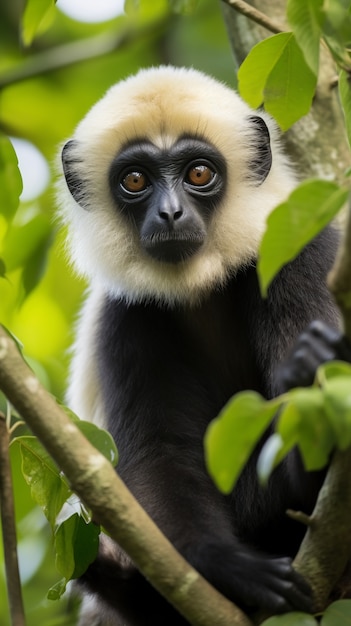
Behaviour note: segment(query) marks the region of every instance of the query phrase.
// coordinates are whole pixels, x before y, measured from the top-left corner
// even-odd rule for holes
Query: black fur
[[[212,583],[229,598],[247,610],[266,607],[275,612],[312,609],[308,586],[291,568],[290,558],[295,555],[304,533],[303,527],[285,516],[286,508],[300,509],[308,513],[313,509],[323,473],[306,475],[295,451],[274,471],[266,490],[258,485],[256,473],[257,449],[230,497],[218,493],[204,467],[203,438],[206,427],[232,395],[241,390],[254,389],[270,399],[289,386],[308,383],[316,363],[311,363],[302,377],[291,372],[294,353],[286,366],[280,367],[301,334],[313,320],[320,319],[337,329],[337,312],[324,282],[335,255],[336,235],[329,227],[276,277],[265,301],[260,297],[255,265],[240,270],[221,290],[212,292],[198,307],[163,308],[155,304],[126,305],[124,301],[106,298],[96,337],[96,346],[100,378],[109,428],[118,446],[120,457],[118,473],[165,534],[185,557]],[[113,625],[144,626],[180,626],[186,623],[149,585],[136,570],[127,571],[101,555],[81,580],[84,585],[99,594]],[[338,355],[340,351],[334,335],[328,359]],[[312,345],[316,329],[311,327]]]

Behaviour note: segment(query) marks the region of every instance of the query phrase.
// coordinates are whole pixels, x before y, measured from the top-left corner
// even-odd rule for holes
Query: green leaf
[[[98,427],[94,424],[86,421],[80,420],[75,424],[95,448],[109,460],[111,464],[115,466],[118,461],[118,452],[114,441],[110,433]]]
[[[310,615],[304,613],[298,612],[293,612],[288,614],[271,617],[263,622],[261,626],[317,626],[317,621]]]
[[[316,86],[316,77],[308,66],[300,49],[292,33],[282,33],[266,39],[255,46],[250,52],[239,69],[238,76],[240,94],[254,109],[264,103],[265,108],[277,121],[283,130],[288,129],[292,124],[309,111]]]
[[[68,407],[60,402],[58,400],[57,402],[71,420],[94,447],[109,460],[111,464],[115,466],[118,461],[118,451],[115,443],[110,433],[107,431],[90,422],[82,420]]]
[[[294,389],[284,396],[290,398],[280,414],[277,426],[277,431],[288,448],[298,444],[306,469],[310,471],[321,469],[328,463],[330,454],[335,444],[335,436],[324,407],[324,399],[323,394],[319,388],[300,388]]]
[[[327,383],[336,378],[345,377],[351,377],[351,364],[343,361],[331,361],[325,363],[318,368],[317,375],[317,382],[323,389]]]
[[[262,240],[259,253],[258,272],[262,294],[266,295],[269,284],[278,271],[287,263],[295,258],[308,242],[312,240],[328,223],[336,214],[344,204],[347,198],[348,191],[338,187],[335,183],[319,180],[311,180],[303,183],[293,191],[287,200],[274,209],[267,219],[267,228]]]
[[[173,12],[177,14],[190,15],[195,11],[198,5],[198,0],[169,0],[170,7]]]
[[[320,14],[320,24],[324,40],[331,52],[337,64],[342,68],[350,71],[351,67],[351,61],[349,52],[351,27],[351,17],[350,4],[349,0],[329,0],[323,3],[323,9]]]
[[[54,601],[58,600],[62,597],[66,590],[67,584],[68,581],[64,578],[63,578],[49,589],[47,596],[48,599]]]
[[[351,626],[351,600],[349,599],[347,600],[339,600],[333,603],[327,607],[322,618],[321,626]]]
[[[31,44],[37,32],[44,20],[55,6],[55,0],[27,0],[22,22],[22,39],[25,46],[27,46]]]
[[[0,258],[0,277],[2,278],[6,278],[6,265],[2,258]]]
[[[236,395],[226,406],[217,418],[210,423],[205,436],[205,452],[207,467],[209,472],[217,486],[224,493],[228,493],[232,490],[239,475],[258,441],[274,417],[280,402],[279,400],[267,402],[258,394],[254,392],[243,392]]]
[[[334,431],[338,447],[342,450],[347,449],[351,444],[351,374],[331,378],[324,383],[323,392],[324,393],[325,411],[328,416],[331,425]]]
[[[283,36],[279,35],[275,35],[264,40],[253,47],[241,65],[238,71],[238,85],[240,94],[253,108],[257,108],[263,103],[265,86],[269,76],[274,67],[283,53],[286,43],[286,35],[290,36],[289,32]]]
[[[64,503],[72,493],[66,480],[43,446],[39,442],[34,436],[23,436],[15,439],[11,445],[19,445],[22,459],[22,471],[25,479],[31,490],[31,495],[35,502],[41,506],[52,528],[55,529],[56,518]]]
[[[48,231],[46,237],[44,233],[42,241],[40,241],[35,249],[26,262],[23,268],[22,278],[25,298],[26,298],[37,285],[42,277],[47,267],[48,257],[48,253],[53,239],[51,231]]]
[[[314,95],[317,81],[317,77],[308,66],[294,36],[290,34],[290,38],[287,41],[281,56],[270,73],[264,89],[264,106],[267,112],[273,116],[284,131],[291,127],[294,123],[309,112]]]
[[[321,29],[320,25],[321,17],[321,11],[323,4],[323,0],[306,0],[302,3],[301,0],[288,0],[287,9],[287,14],[288,20],[293,29],[297,42],[304,54],[307,64],[315,75],[318,76],[319,62],[319,56]]]
[[[100,531],[99,527],[92,523],[87,524],[79,514],[75,514],[58,526],[55,533],[56,565],[59,572],[64,576],[67,581],[72,578],[76,578],[82,575],[97,556],[99,544],[99,535]]]
[[[7,271],[11,271],[29,263],[31,258],[35,259],[35,256],[38,250],[43,251],[43,247],[48,246],[51,240],[52,226],[48,217],[40,213],[30,218],[26,223],[12,224],[9,229],[4,240],[3,255],[7,267]]]
[[[10,140],[0,132],[0,214],[4,215],[7,219],[11,219],[17,210],[19,203],[19,198],[22,192],[23,187],[21,175],[18,166],[18,162],[16,153]]]
[[[339,77],[339,91],[340,99],[344,115],[345,122],[348,140],[350,147],[351,145],[351,91],[350,74],[344,71],[341,71]]]

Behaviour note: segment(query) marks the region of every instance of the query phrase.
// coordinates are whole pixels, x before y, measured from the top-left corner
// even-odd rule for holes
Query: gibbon
[[[82,419],[92,420],[109,429],[119,449],[118,474],[177,550],[222,593],[249,613],[261,607],[276,613],[313,608],[309,586],[290,566],[305,530],[284,513],[289,508],[311,512],[321,484],[323,473],[306,473],[295,449],[273,473],[266,488],[259,486],[255,461],[269,431],[258,446],[230,496],[219,493],[205,470],[202,438],[209,423],[235,393],[250,388],[270,399],[291,386],[311,384],[318,364],[332,358],[351,359],[349,350],[338,329],[338,313],[326,286],[326,276],[334,260],[338,234],[329,226],[278,274],[264,300],[260,294],[256,270],[258,248],[269,212],[296,187],[296,178],[280,144],[280,136],[272,119],[263,112],[252,111],[234,91],[198,71],[169,67],[144,70],[112,87],[85,117],[62,150],[63,173],[59,196],[62,219],[68,226],[68,246],[73,263],[90,284],[78,326],[68,392],[68,403]],[[82,613],[81,625],[180,626],[187,622],[157,594],[119,547],[103,537],[99,555],[78,584],[90,599]]]

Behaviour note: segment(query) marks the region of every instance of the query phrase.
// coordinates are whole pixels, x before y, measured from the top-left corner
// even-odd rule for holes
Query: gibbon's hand
[[[313,321],[309,326],[304,333],[301,334],[295,346],[285,362],[282,365],[278,373],[278,382],[280,391],[283,393],[295,387],[303,387],[312,385],[318,368],[323,363],[333,360],[340,360],[351,362],[351,345],[347,338],[339,331],[332,328],[321,321]]]
[[[241,547],[233,551],[233,546],[213,543],[206,546],[202,546],[201,553],[187,557],[209,582],[233,602],[248,612],[259,609],[266,609],[275,614],[296,611],[312,612],[313,608],[312,592],[308,584],[299,573],[293,569],[291,559],[287,557],[275,558]]]

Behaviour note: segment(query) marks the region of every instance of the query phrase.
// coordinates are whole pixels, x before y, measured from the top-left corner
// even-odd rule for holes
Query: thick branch
[[[341,576],[351,556],[351,534],[350,530],[351,508],[351,449],[344,452],[336,451],[312,516],[310,525],[295,561],[295,565],[311,583],[315,594],[317,610],[323,610],[331,591]],[[349,217],[344,240],[340,247],[337,259],[328,278],[329,286],[340,308],[343,317],[345,334],[351,342],[351,205],[349,211]]]
[[[12,626],[25,626],[25,621],[17,554],[17,545],[12,480],[9,455],[9,437],[5,417],[0,411],[0,505],[4,552],[6,577],[11,619]]]
[[[304,575],[311,585],[314,593],[316,611],[324,610],[331,592],[341,577],[349,560],[351,553],[351,534],[350,529],[351,507],[351,487],[350,483],[351,467],[351,453],[349,449],[345,452],[336,452],[321,490],[313,513],[311,517],[311,522],[293,565]]]
[[[94,513],[94,518],[101,523],[111,536],[130,556],[140,571],[185,617],[193,626],[251,626],[244,614],[205,581],[176,551],[129,492],[108,461],[89,443],[57,404],[52,396],[42,387],[20,355],[13,340],[0,325],[0,388],[43,444],[68,479],[73,489]]]

